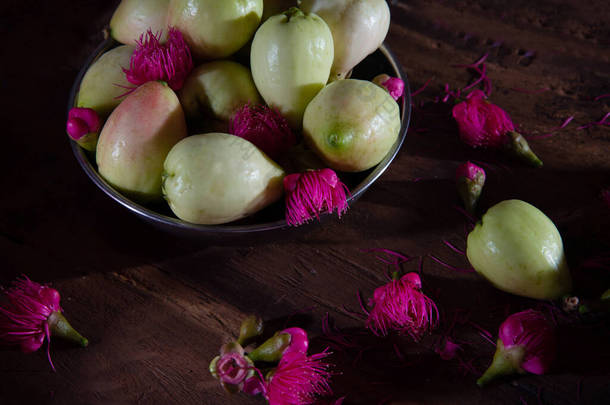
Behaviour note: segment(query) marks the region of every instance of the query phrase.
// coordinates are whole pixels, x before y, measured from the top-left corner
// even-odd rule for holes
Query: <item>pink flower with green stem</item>
[[[485,93],[478,89],[471,92],[465,100],[455,105],[452,112],[454,118],[458,124],[460,136],[463,142],[472,147],[478,147],[496,149],[504,148],[510,151],[519,158],[536,167],[542,167],[543,163],[534,153],[523,136],[515,131],[515,127],[507,113],[499,107],[487,101]]]
[[[483,375],[477,381],[478,386],[483,386],[497,377],[519,373],[545,374],[550,368],[555,358],[557,349],[556,336],[554,326],[541,312],[529,309],[509,316],[500,326],[496,352],[491,365]]]
[[[88,340],[73,329],[62,313],[60,302],[60,295],[57,290],[37,283],[24,276],[23,278],[15,281],[12,288],[4,291],[3,297],[0,301],[0,344],[7,346],[17,346],[25,353],[36,352],[47,339],[47,355],[52,368],[55,369],[50,356],[50,342],[51,336],[58,336],[72,341],[84,347],[88,346]]]
[[[479,200],[486,179],[486,175],[484,169],[470,162],[466,162],[458,167],[456,174],[456,182],[459,194],[463,201],[466,209],[470,214],[474,214],[478,200]]]

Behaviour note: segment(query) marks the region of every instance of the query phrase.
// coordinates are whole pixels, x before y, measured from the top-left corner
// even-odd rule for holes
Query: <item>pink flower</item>
[[[24,353],[30,353],[38,350],[44,342],[46,337],[49,341],[52,334],[73,340],[83,346],[88,346],[88,341],[72,328],[61,312],[60,301],[60,296],[57,290],[34,282],[24,276],[23,278],[15,281],[13,287],[5,292],[4,300],[0,301],[0,344],[11,346],[19,346]],[[47,350],[51,366],[53,366],[47,346]]]
[[[68,134],[73,140],[77,141],[84,137],[85,135],[93,133],[98,133],[101,125],[99,116],[92,108],[84,108],[74,107],[69,111],[67,124],[66,126],[66,130]]]
[[[323,169],[319,170],[311,170],[303,173],[287,175],[284,179],[284,187],[286,194],[285,200],[286,204],[286,220],[289,225],[294,226],[300,225],[309,221],[315,216],[318,220],[321,213],[331,213],[336,210],[339,217],[346,212],[348,206],[346,193],[349,194],[349,190],[339,179],[335,172],[330,169]]]
[[[329,369],[329,365],[321,360],[330,354],[325,351],[321,353],[310,356],[296,351],[292,351],[284,354],[278,366],[267,379],[265,396],[270,405],[306,405],[313,404],[317,396],[331,395],[332,391],[329,384],[329,380],[331,376]]]
[[[142,34],[131,57],[129,69],[123,69],[129,82],[138,86],[150,81],[160,80],[167,82],[170,87],[174,90],[179,90],[183,85],[186,78],[194,67],[190,50],[183,37],[180,31],[174,28],[169,28],[168,41],[164,44],[160,44],[161,33],[154,34],[150,29],[146,34]]]
[[[437,327],[438,323],[438,310],[434,302],[421,291],[421,279],[417,273],[407,273],[400,280],[394,279],[387,284],[376,289],[373,297],[369,302],[371,308],[365,325],[377,335],[387,335],[390,330],[396,330],[401,333],[407,333],[416,341],[420,339],[425,332]]]
[[[404,81],[397,77],[391,77],[386,74],[377,75],[373,80],[374,83],[386,89],[392,97],[396,101],[402,97],[404,93]]]
[[[481,194],[486,178],[485,171],[480,167],[470,162],[466,162],[458,167],[456,174],[456,180],[458,191],[462,199],[467,210],[472,214],[474,213],[476,206]]]
[[[507,113],[499,107],[487,101],[484,92],[478,89],[471,92],[468,96],[466,100],[454,106],[453,111],[453,117],[457,121],[459,128],[460,136],[463,142],[473,147],[485,147],[498,148],[508,143],[507,132],[515,130],[513,123]]]
[[[454,106],[452,113],[458,125],[462,141],[472,147],[492,148],[496,149],[504,147],[523,160],[536,167],[541,167],[543,163],[530,148],[524,137],[516,132],[514,125],[506,112],[499,107],[487,101],[484,92],[478,89],[473,91],[468,95],[466,100]]]
[[[556,339],[554,326],[541,312],[533,310],[527,310],[509,316],[500,326],[496,354],[491,365],[481,378],[477,381],[477,385],[483,385],[490,381],[497,376],[528,372],[534,374],[544,374],[549,370],[556,355]]]
[[[247,104],[235,112],[229,126],[229,133],[238,136],[251,142],[273,159],[277,159],[295,145],[296,139],[285,118],[276,110],[264,105],[255,105]]]

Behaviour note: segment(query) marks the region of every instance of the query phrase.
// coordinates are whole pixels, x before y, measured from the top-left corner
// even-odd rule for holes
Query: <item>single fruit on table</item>
[[[284,171],[250,142],[236,136],[222,133],[211,133],[191,136],[183,140],[174,146],[168,155],[164,165],[163,184],[163,193],[170,207],[177,217],[185,221],[198,224],[220,224],[230,222],[250,215],[279,199],[282,194]]]
[[[246,104],[258,104],[262,102],[254,83],[249,69],[235,62],[229,61],[216,61],[200,65],[192,71],[178,95],[185,112],[187,118],[201,118],[205,116],[228,122],[235,111]]]
[[[257,89],[268,105],[279,110],[294,129],[301,129],[303,114],[308,104],[324,86],[328,80],[334,52],[331,32],[325,22],[315,14],[306,14],[297,8],[292,8],[284,13],[269,18],[257,31],[252,44],[251,57],[251,65],[252,73]]]
[[[112,16],[109,24],[111,37],[124,44],[136,45],[137,40],[150,29],[154,34],[164,32],[164,39],[167,34],[167,23],[168,9],[170,0],[122,0]]]
[[[517,295],[538,299],[556,299],[570,292],[572,283],[563,248],[561,236],[552,221],[542,212],[532,205],[520,200],[507,200],[499,203],[489,209],[468,236],[467,243],[467,256],[474,269],[499,289]]]
[[[367,56],[379,48],[386,36],[390,25],[390,10],[385,0],[303,0],[300,6],[303,11],[319,15],[328,25],[332,33],[334,44],[334,58],[331,76],[331,80],[346,78],[351,70]]]
[[[129,68],[130,58],[135,48],[128,45],[122,45],[105,52],[98,60],[89,67],[81,82],[76,102],[76,107],[90,108],[96,111],[102,119],[108,116],[116,106],[118,106],[124,99],[123,95],[127,92],[126,88],[134,87],[127,80],[122,68]]]
[[[325,87],[308,105],[304,115],[303,132],[305,139],[311,148],[333,169],[350,172],[359,172],[373,167],[383,159],[397,140],[401,125],[398,105],[388,92],[371,82],[352,79],[346,79],[333,82]]]
[[[250,40],[260,23],[263,10],[263,0],[170,0],[168,21],[170,25],[181,31],[195,58],[201,60],[206,60],[222,58],[232,55]]]
[[[100,175],[114,187],[126,195],[140,202],[154,201],[163,199],[161,186],[164,160],[173,146],[187,135],[187,129],[182,108],[177,97],[168,85],[162,82],[153,81],[145,83],[128,96],[112,113],[103,128],[98,142],[96,158]]]

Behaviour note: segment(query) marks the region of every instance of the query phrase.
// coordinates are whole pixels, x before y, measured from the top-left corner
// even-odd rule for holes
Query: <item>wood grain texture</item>
[[[321,321],[328,312],[337,327],[361,344],[363,351],[332,350],[337,370],[333,385],[338,395],[347,395],[346,404],[567,404],[606,404],[610,402],[609,337],[608,321],[562,327],[559,359],[553,372],[545,376],[524,376],[506,380],[482,390],[474,386],[475,376],[464,372],[455,361],[443,362],[431,348],[438,334],[417,345],[403,337],[377,338],[363,333],[363,320],[342,307],[358,311],[357,291],[366,298],[385,281],[385,265],[361,249],[380,247],[420,257],[431,253],[457,266],[468,266],[464,258],[442,245],[443,238],[464,247],[464,218],[453,207],[459,204],[452,177],[457,166],[468,159],[492,164],[481,204],[482,209],[508,198],[524,199],[542,209],[560,228],[578,291],[592,296],[610,285],[610,274],[579,267],[584,259],[610,251],[610,210],[599,197],[600,189],[610,187],[610,133],[606,126],[577,131],[577,126],[601,119],[608,111],[610,99],[592,100],[610,91],[609,12],[606,1],[571,2],[566,0],[514,1],[392,1],[392,24],[387,42],[404,66],[414,90],[431,78],[428,88],[414,99],[425,104],[415,114],[407,140],[395,162],[340,221],[335,219],[272,235],[269,240],[230,244],[179,238],[153,229],[110,200],[91,183],[75,162],[64,133],[66,103],[71,84],[82,64],[98,43],[118,1],[4,1],[0,7],[0,32],[4,40],[0,52],[0,109],[3,123],[2,196],[0,200],[0,247],[3,263],[0,281],[4,285],[21,273],[59,288],[66,315],[92,342],[83,350],[53,340],[51,350],[57,373],[50,372],[44,351],[29,356],[11,351],[0,351],[0,404],[230,404],[265,403],[242,396],[227,396],[208,373],[208,364],[222,344],[235,337],[241,318],[252,311],[261,314],[272,326],[299,325],[312,332],[314,348],[321,349],[330,344],[322,335]],[[532,139],[531,146],[545,162],[544,169],[530,169],[501,156],[461,145],[447,105],[432,103],[447,82],[453,88],[466,85],[472,77],[466,70],[450,66],[472,62],[488,52],[488,73],[493,82],[492,101],[506,109],[525,134],[544,134],[572,115],[575,121],[552,137]],[[472,322],[494,333],[507,312],[540,304],[501,293],[475,275],[452,272],[426,258],[423,275],[424,289],[438,302],[444,327],[456,318],[456,309],[465,310]],[[495,349],[465,319],[456,329],[476,370],[483,370]],[[528,95],[513,89],[544,89],[549,91]],[[405,269],[416,270],[415,261]]]

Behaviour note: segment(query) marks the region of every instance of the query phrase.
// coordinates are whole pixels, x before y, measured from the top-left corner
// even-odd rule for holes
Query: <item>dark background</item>
[[[464,219],[453,207],[459,204],[453,181],[456,166],[468,159],[492,164],[481,203],[482,210],[508,197],[526,200],[544,211],[560,228],[579,296],[592,298],[610,286],[608,269],[594,269],[582,263],[610,252],[610,208],[600,199],[600,190],[610,187],[610,135],[606,126],[577,131],[578,126],[601,119],[608,111],[610,98],[593,99],[610,91],[609,13],[606,1],[392,1],[392,25],[386,41],[403,65],[415,90],[431,79],[429,87],[415,98],[416,111],[407,140],[395,162],[343,219],[267,235],[270,241],[247,241],[239,244],[180,238],[151,228],[104,195],[84,174],[73,157],[64,128],[69,90],[83,62],[101,41],[117,1],[4,1],[0,3],[0,108],[3,126],[2,137],[0,220],[1,283],[7,285],[22,272],[39,282],[49,282],[62,293],[62,304],[68,319],[92,341],[88,349],[78,349],[54,340],[51,350],[57,373],[51,372],[44,350],[30,356],[11,351],[0,351],[0,404],[168,404],[234,404],[258,402],[244,396],[226,396],[207,371],[209,361],[236,332],[243,315],[256,311],[275,326],[298,325],[310,330],[317,350],[329,344],[321,336],[321,321],[328,312],[338,327],[358,342],[361,350],[333,350],[337,373],[333,385],[337,396],[347,395],[345,404],[599,404],[610,403],[609,328],[603,317],[576,320],[560,317],[560,350],[555,368],[549,375],[509,378],[482,390],[475,386],[476,375],[463,370],[458,361],[442,361],[431,348],[457,313],[469,314],[458,321],[454,336],[465,344],[460,356],[480,373],[487,365],[495,348],[482,339],[473,323],[495,334],[506,313],[532,307],[548,309],[548,304],[513,297],[495,290],[475,274],[459,274],[426,259],[423,274],[424,290],[439,303],[444,328],[418,346],[405,337],[378,339],[362,333],[362,321],[342,308],[358,309],[357,292],[368,298],[384,281],[385,265],[360,249],[387,248],[415,256],[432,253],[459,267],[467,266],[466,260],[443,245],[443,239],[464,247]],[[531,169],[495,153],[470,149],[459,142],[448,105],[433,102],[448,82],[452,88],[465,86],[473,75],[449,65],[473,62],[486,52],[493,86],[492,101],[506,109],[525,135],[545,134],[573,115],[575,121],[552,137],[531,140],[531,145],[545,163],[544,169]],[[529,95],[515,89],[535,91]]]

